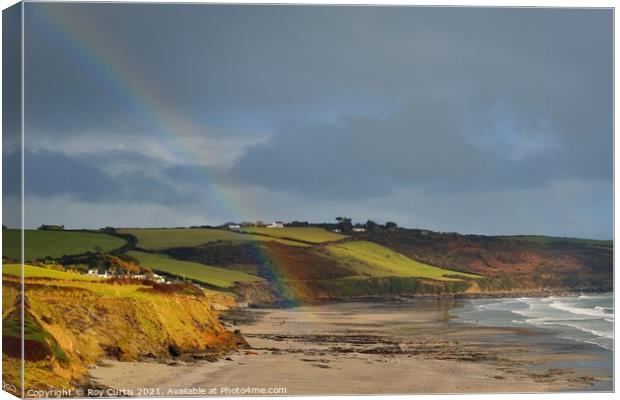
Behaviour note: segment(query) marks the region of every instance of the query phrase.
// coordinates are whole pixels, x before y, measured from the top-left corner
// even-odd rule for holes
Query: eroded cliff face
[[[222,326],[212,308],[213,300],[208,294],[190,285],[179,285],[160,290],[156,287],[131,284],[122,285],[105,283],[27,279],[24,315],[25,329],[25,389],[68,388],[78,385],[87,377],[87,368],[105,358],[115,358],[121,360],[136,360],[144,358],[169,358],[188,353],[200,353],[213,358],[236,347],[243,341]],[[18,284],[17,280],[4,276],[3,283],[8,289],[3,297],[5,311],[3,317],[3,341],[19,341],[19,309],[13,305],[20,302],[18,291],[10,288]],[[4,374],[7,379],[16,380],[19,371],[5,370]],[[8,348],[4,351],[3,358],[15,358],[20,356]]]

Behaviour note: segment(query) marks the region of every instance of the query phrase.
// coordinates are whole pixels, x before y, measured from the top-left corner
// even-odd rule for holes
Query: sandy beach
[[[228,320],[231,329],[240,329],[252,348],[235,352],[215,362],[180,360],[133,362],[106,361],[90,370],[93,383],[135,396],[163,396],[193,394],[199,389],[201,395],[281,394],[293,395],[314,394],[378,394],[520,392],[539,392],[581,390],[610,385],[610,371],[587,367],[600,361],[601,355],[576,344],[555,339],[547,333],[518,328],[503,328],[462,325],[450,320],[450,310],[455,304],[447,303],[394,305],[355,303],[301,307],[292,309],[250,310]],[[272,392],[273,388],[285,388],[286,392]],[[250,387],[255,392],[242,392]]]

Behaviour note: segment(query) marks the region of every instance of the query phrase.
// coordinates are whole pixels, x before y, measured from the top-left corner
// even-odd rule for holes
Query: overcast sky
[[[612,14],[611,10],[248,6],[88,4],[27,4],[26,9],[26,224],[32,227],[44,223],[62,223],[70,227],[133,226],[178,226],[248,220],[296,219],[323,222],[343,214],[357,220],[394,221],[403,226],[483,234],[543,234],[600,238],[612,238],[613,155],[612,100]],[[5,151],[5,165],[12,160],[10,149]]]

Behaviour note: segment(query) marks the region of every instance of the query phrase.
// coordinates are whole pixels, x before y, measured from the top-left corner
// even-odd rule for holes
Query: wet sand
[[[168,363],[108,361],[90,371],[94,383],[135,395],[164,396],[190,394],[211,395],[274,394],[267,392],[270,388],[286,388],[286,395],[320,394],[402,394],[427,393],[538,392],[581,390],[611,390],[608,370],[598,368],[602,355],[555,338],[547,333],[524,329],[483,327],[464,325],[450,321],[450,309],[455,305],[438,303],[397,305],[348,303],[275,310],[262,310],[255,314],[259,319],[252,324],[252,318],[234,317],[230,329],[240,329],[252,348],[233,353],[215,362],[199,361],[189,363],[177,361]],[[239,392],[239,388],[253,388],[254,392]],[[149,388],[148,392],[140,392],[140,388]]]

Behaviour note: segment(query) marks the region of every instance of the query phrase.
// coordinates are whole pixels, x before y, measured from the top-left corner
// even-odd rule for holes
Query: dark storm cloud
[[[303,123],[299,126],[280,128],[271,143],[252,147],[236,166],[235,173],[246,182],[258,182],[272,189],[293,190],[317,196],[374,196],[406,184],[430,185],[443,191],[466,186],[473,190],[540,185],[559,179],[573,178],[610,180],[612,168],[611,14],[602,11],[534,10],[411,10],[412,18],[396,17],[391,25],[378,24],[377,34],[364,43],[364,52],[342,45],[342,54],[330,53],[328,64],[334,64],[336,60],[350,60],[351,71],[340,75],[346,81],[359,74],[362,87],[375,88],[379,96],[389,90],[396,96],[406,100],[399,110],[386,118],[348,119],[329,124]],[[371,75],[369,66],[383,74]]]
[[[425,205],[427,220],[440,219],[428,206],[436,196],[450,195],[456,207],[474,194],[496,198],[558,197],[577,187],[597,187],[602,196],[611,196],[607,186],[612,180],[612,10],[452,8],[240,6],[28,3],[26,7],[26,93],[27,143],[45,156],[32,164],[46,180],[32,190],[40,197],[70,193],[83,201],[149,202],[174,207],[203,201],[206,185],[223,185],[243,198],[248,189],[266,192],[263,204],[277,203],[281,214],[303,219],[297,210],[311,208],[319,220],[332,217],[329,201],[367,205],[369,216],[387,212],[384,207],[368,201],[394,195],[392,214],[406,220],[411,204]],[[479,217],[469,225],[480,231],[496,232],[524,226],[540,232],[554,232],[562,215],[581,214],[585,222],[612,219],[610,201],[563,203],[548,221],[523,213],[532,225],[488,221],[481,227]],[[150,142],[179,145],[181,124],[161,126],[158,121],[171,115],[193,127],[187,133],[210,141],[185,141],[171,157],[159,147],[145,149]],[[45,149],[45,144],[66,141],[82,152],[60,154]],[[118,151],[95,151],[108,132],[119,142]],[[244,137],[239,143],[225,147],[221,138]],[[583,232],[599,232],[598,221]],[[287,196],[301,196],[293,208]],[[212,217],[223,220],[236,217],[222,214]],[[473,216],[478,199],[469,205]],[[207,153],[206,161],[193,158]],[[95,182],[114,188],[112,193]],[[458,226],[467,229],[465,219]]]
[[[555,126],[547,120],[503,112],[498,116],[494,112],[468,109],[451,101],[427,101],[410,105],[386,119],[356,118],[343,118],[333,123],[313,123],[283,127],[271,142],[251,147],[235,166],[231,173],[243,182],[258,183],[275,190],[296,191],[307,196],[326,198],[362,198],[384,196],[404,186],[423,187],[432,191],[472,192],[477,191],[516,190],[544,185],[563,179],[611,180],[611,157],[599,157],[610,152],[611,139],[602,137],[600,143],[583,144],[574,127],[570,128],[575,137],[560,134]],[[588,136],[589,129],[581,134]]]
[[[386,108],[430,92],[452,93],[467,88],[477,94],[470,101],[482,101],[486,98],[510,99],[523,105],[534,99],[528,107],[545,109],[560,99],[565,103],[587,101],[592,112],[601,114],[610,111],[611,43],[611,11],[586,10],[316,7],[128,5],[90,4],[85,5],[35,4],[28,15],[27,29],[32,30],[27,51],[31,58],[29,84],[32,113],[46,118],[45,122],[65,125],[70,131],[74,124],[84,123],[98,129],[103,125],[118,129],[125,124],[134,128],[145,122],[129,108],[99,72],[76,59],[80,52],[62,36],[49,34],[59,18],[68,25],[86,26],[99,40],[86,55],[114,56],[139,73],[144,82],[181,114],[198,121],[238,124],[260,120],[270,125],[274,119],[312,119],[319,115],[338,115],[342,109],[354,113],[359,110],[380,112]],[[81,110],[81,116],[76,122],[69,110]],[[100,43],[111,52],[101,52]]]
[[[65,196],[82,201],[100,203],[114,203],[132,201],[142,203],[159,204],[173,206],[182,206],[197,201],[197,192],[182,192],[170,182],[146,174],[141,170],[128,171],[117,174],[110,174],[101,169],[95,161],[100,157],[114,159],[118,154],[113,153],[94,156],[91,161],[85,155],[75,158],[59,153],[40,151],[40,152],[25,152],[25,187],[26,197],[44,197]],[[12,153],[3,157],[3,168],[14,164],[18,159],[18,154]],[[20,194],[14,190],[5,190],[5,194],[10,196]],[[7,185],[10,188],[19,188],[19,183]],[[139,154],[135,158],[140,160]]]

